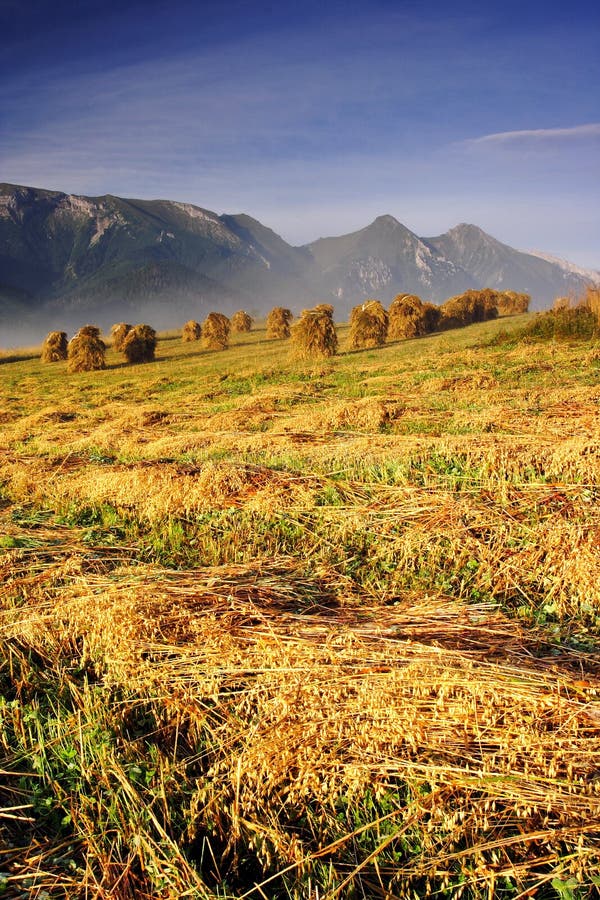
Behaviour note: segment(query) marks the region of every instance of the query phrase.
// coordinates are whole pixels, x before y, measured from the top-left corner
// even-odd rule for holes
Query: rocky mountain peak
[[[384,214],[375,218],[375,220],[370,224],[373,226],[379,226],[395,228],[400,227],[404,227],[396,218],[389,214]]]

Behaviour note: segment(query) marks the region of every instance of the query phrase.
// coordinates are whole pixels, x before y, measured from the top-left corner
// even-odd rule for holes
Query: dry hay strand
[[[327,404],[325,411],[320,411],[303,416],[303,423],[306,431],[343,431],[369,433],[380,432],[402,416],[405,410],[404,404],[394,401],[386,401],[375,398],[363,398],[353,401]]]
[[[488,390],[498,386],[498,381],[486,371],[476,371],[464,375],[460,375],[451,377],[441,380],[438,386],[438,390],[449,390],[461,392],[468,390]]]
[[[353,308],[350,317],[350,327],[349,340],[351,349],[359,349],[380,347],[384,345],[388,331],[389,317],[382,304],[376,300],[369,300]]]
[[[331,316],[328,312],[314,309],[304,311],[300,319],[293,326],[291,332],[292,344],[297,354],[303,358],[331,357],[337,353],[338,341],[336,329]]]
[[[250,845],[264,873],[289,868],[305,872],[325,856],[339,884],[352,881],[359,895],[370,896],[369,884],[384,884],[380,895],[430,894],[442,889],[447,876],[492,895],[499,870],[526,884],[554,875],[560,858],[584,866],[581,881],[598,870],[597,836],[600,807],[596,776],[600,739],[599,680],[587,671],[585,655],[550,647],[493,608],[433,598],[383,609],[364,603],[356,610],[313,603],[309,615],[299,612],[297,596],[322,595],[324,589],[292,561],[282,558],[259,565],[200,568],[184,572],[140,565],[76,579],[57,579],[36,601],[3,615],[3,635],[53,657],[79,646],[118,684],[125,682],[151,696],[163,739],[171,727],[197,764],[197,748],[206,753],[202,779],[189,779],[190,836],[211,831],[241,850]],[[298,839],[298,818],[310,824]],[[181,777],[187,779],[185,752],[181,754]],[[349,809],[347,821],[340,821],[339,808]],[[419,849],[407,852],[407,838]],[[247,896],[268,896],[262,889]]]
[[[253,319],[245,310],[239,310],[232,315],[231,322],[231,328],[233,333],[247,333],[251,331],[253,323]]]
[[[68,345],[68,357],[67,370],[71,373],[98,370],[106,368],[105,353],[106,348],[104,343],[100,338],[100,329],[95,326],[88,325],[83,327],[71,340]]]
[[[149,460],[145,465],[104,465],[101,472],[78,470],[50,473],[52,487],[56,488],[57,496],[93,503],[109,503],[122,513],[134,514],[143,522],[164,522],[168,516],[190,515],[211,510],[247,507],[254,510],[284,508],[298,505],[310,508],[314,505],[315,484],[258,466],[219,462],[211,462],[198,466],[186,464],[177,465],[157,464]]]
[[[229,344],[229,336],[231,328],[230,320],[224,314],[216,312],[210,312],[202,326],[202,344],[205,349],[214,350],[224,350],[228,348]]]
[[[266,335],[267,339],[290,338],[290,325],[293,315],[289,309],[282,307],[275,307],[269,312],[266,323]]]
[[[152,409],[148,410],[144,410],[139,417],[139,423],[141,428],[144,429],[160,425],[169,424],[171,420],[169,413],[161,410],[155,410]]]
[[[156,339],[156,331],[150,326],[146,324],[137,324],[129,331],[124,340],[122,349],[128,362],[133,363],[139,363],[152,361],[155,359]]]
[[[115,351],[122,352],[125,339],[132,328],[130,324],[123,322],[114,324],[111,328],[111,332],[112,344]]]
[[[241,402],[236,408],[211,415],[205,422],[206,427],[213,432],[230,432],[235,431],[248,432],[254,432],[266,430],[277,416],[281,415],[279,398],[270,396],[257,396]]]
[[[185,323],[182,329],[182,342],[192,342],[199,341],[202,335],[202,329],[200,323],[194,320],[190,320]]]
[[[388,340],[397,340],[411,338],[427,334],[427,322],[431,317],[431,313],[426,313],[423,302],[417,295],[407,294],[399,294],[390,305],[389,314]]]
[[[62,331],[52,331],[47,336],[42,346],[41,359],[44,362],[54,362],[67,359],[68,349],[68,344],[66,332]]]
[[[529,294],[512,291],[501,291],[497,293],[497,306],[499,315],[504,316],[523,314],[528,311],[531,298]]]

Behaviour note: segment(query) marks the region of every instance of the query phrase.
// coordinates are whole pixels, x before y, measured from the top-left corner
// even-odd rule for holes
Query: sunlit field
[[[0,896],[35,898],[295,898],[556,898],[566,900],[597,897],[600,885],[600,545],[600,346],[594,341],[519,340],[526,314],[362,351],[348,351],[348,327],[339,325],[340,354],[314,363],[294,357],[288,340],[266,340],[264,328],[233,336],[230,349],[212,353],[174,332],[159,337],[155,362],[131,366],[109,348],[106,370],[67,375],[66,362],[42,364],[37,350],[7,352],[0,362],[0,625]]]

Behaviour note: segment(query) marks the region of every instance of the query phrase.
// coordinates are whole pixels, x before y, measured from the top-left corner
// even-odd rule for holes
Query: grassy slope
[[[160,340],[156,363],[129,367],[109,351],[107,372],[68,376],[62,363],[47,366],[30,357],[0,366],[1,537],[3,571],[0,730],[2,753],[0,881],[14,896],[90,897],[401,897],[439,891],[445,896],[590,897],[598,885],[600,705],[598,668],[600,489],[598,352],[588,345],[487,344],[507,320],[361,352],[345,353],[345,328],[338,357],[311,366],[291,359],[286,341],[266,342],[262,331],[238,336],[229,351],[211,354],[172,336]]]

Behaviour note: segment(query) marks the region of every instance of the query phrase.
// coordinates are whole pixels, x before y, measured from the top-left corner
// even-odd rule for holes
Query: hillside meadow
[[[109,348],[106,370],[68,375],[65,362],[43,364],[37,350],[7,353],[0,366],[0,896],[30,898],[159,898],[317,900],[380,898],[593,898],[600,888],[600,663],[598,653],[600,561],[600,346],[594,341],[523,340],[518,333],[531,316],[515,316],[362,351],[350,351],[347,326],[338,326],[340,354],[316,363],[294,358],[287,340],[266,340],[262,328],[233,336],[229,350],[210,352],[174,333],[159,335],[155,362],[131,366]]]

